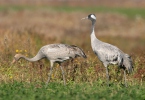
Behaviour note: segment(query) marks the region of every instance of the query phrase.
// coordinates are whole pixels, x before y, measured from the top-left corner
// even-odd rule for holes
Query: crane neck
[[[92,27],[91,38],[92,40],[97,39],[95,33],[94,28],[95,30],[95,26],[96,20],[95,20],[93,21],[92,22]]]
[[[33,62],[38,61],[38,59],[34,58],[29,58],[25,56],[21,56],[21,58],[23,58],[28,61]]]
[[[23,55],[20,56],[19,59],[23,58],[28,61],[33,62],[37,61],[43,58],[43,57],[38,54],[34,57],[33,58],[29,58]]]

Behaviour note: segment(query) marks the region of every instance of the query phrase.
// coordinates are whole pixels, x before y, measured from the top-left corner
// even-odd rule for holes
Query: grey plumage
[[[93,14],[91,14],[86,17],[81,19],[88,19],[92,21],[92,31],[90,37],[91,35],[91,45],[94,52],[102,63],[103,63],[106,69],[106,72],[107,82],[109,86],[108,80],[109,82],[109,78],[108,69],[109,64],[117,64],[119,67],[124,69],[124,74],[125,84],[127,87],[126,80],[126,70],[130,73],[132,72],[133,68],[133,66],[131,58],[128,54],[126,54],[120,50],[120,49],[113,45],[103,42],[96,38],[96,36],[94,30],[95,25],[96,21],[96,16]]]
[[[65,82],[65,78],[63,69],[61,65],[61,63],[69,59],[73,59],[77,57],[81,57],[86,58],[86,56],[82,49],[81,49],[78,47],[74,45],[60,44],[52,44],[48,45],[41,47],[39,51],[38,52],[35,57],[31,58],[29,58],[21,54],[16,54],[14,57],[14,59],[12,63],[14,63],[14,62],[19,60],[19,59],[23,58],[31,62],[34,62],[42,59],[43,58],[48,58],[46,59],[50,60],[50,73],[48,77],[47,83],[47,85],[50,80],[52,72],[53,66],[54,63],[58,63],[60,66],[62,72],[64,83],[65,84],[66,84]]]

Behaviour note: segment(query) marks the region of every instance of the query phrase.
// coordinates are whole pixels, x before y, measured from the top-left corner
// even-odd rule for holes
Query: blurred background
[[[31,66],[37,66],[41,64],[32,64],[32,65],[25,61],[21,61],[12,67],[10,64],[13,57],[16,53],[21,53],[29,57],[33,57],[42,46],[47,44],[56,43],[63,43],[76,45],[83,49],[87,55],[88,59],[84,61],[83,59],[76,60],[75,64],[78,64],[79,68],[84,71],[80,73],[72,72],[66,74],[68,75],[67,79],[76,80],[81,81],[81,79],[92,81],[91,79],[98,77],[105,77],[105,70],[101,71],[103,67],[96,57],[92,51],[90,42],[91,22],[87,20],[82,20],[80,19],[87,16],[91,13],[94,13],[97,17],[97,21],[95,29],[96,35],[99,39],[105,42],[115,45],[123,51],[127,53],[132,56],[134,62],[135,68],[135,72],[132,78],[134,79],[145,80],[145,45],[145,0],[77,0],[16,0],[0,0],[0,48],[0,71],[1,77],[0,81],[6,81],[18,80],[25,81],[46,80],[48,70],[44,73],[45,69],[41,72],[39,68],[32,72],[36,68]],[[78,78],[74,78],[74,73],[82,75]],[[53,75],[58,79],[60,76],[57,72]],[[85,74],[83,73],[87,73],[87,69],[91,70],[92,72]],[[79,65],[81,61],[84,62],[81,66]],[[48,66],[48,63],[42,63],[46,66]],[[101,73],[101,76],[97,73]],[[89,76],[83,76],[87,74]],[[115,75],[113,79],[116,79]],[[69,70],[68,68],[64,70]],[[68,66],[68,62],[66,65]],[[73,67],[74,69],[77,67]]]

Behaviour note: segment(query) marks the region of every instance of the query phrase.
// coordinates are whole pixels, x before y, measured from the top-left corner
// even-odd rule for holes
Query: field
[[[105,87],[107,86],[100,86],[96,85],[99,84],[96,82],[91,85],[87,83],[81,83],[77,84],[75,83],[67,84],[65,87],[63,84],[55,83],[51,83],[49,84],[49,88],[46,89],[44,86],[46,84],[34,83],[19,83],[15,82],[11,84],[5,84],[1,85],[0,89],[3,90],[0,92],[1,96],[1,99],[5,100],[9,99],[14,100],[22,99],[20,100],[47,100],[51,99],[56,100],[64,100],[68,99],[73,100],[89,100],[87,99],[94,100],[107,100],[105,99],[114,100],[118,99],[120,100],[124,99],[135,100],[144,100],[145,96],[145,94],[144,87],[136,85],[126,88],[117,86]]]
[[[1,49],[0,50],[0,100],[15,100],[19,99],[24,100],[46,100],[51,99],[56,100],[60,99],[81,100],[79,99],[87,100],[89,99],[94,100],[98,99],[100,100],[104,100],[108,99],[113,100],[119,99],[140,100],[145,100],[145,41],[145,8],[107,7],[100,6],[88,7],[58,6],[60,7],[52,6],[22,6],[14,5],[10,6],[0,6],[0,41],[1,39],[0,45]],[[134,72],[127,75],[127,82],[128,86],[127,89],[124,85],[123,76],[123,70],[118,70],[118,67],[114,65],[109,66],[110,82],[110,87],[106,87],[106,79],[105,68],[92,51],[90,42],[91,22],[87,20],[80,20],[84,17],[93,12],[97,17],[97,21],[95,29],[96,35],[99,39],[105,42],[115,45],[123,51],[131,56],[133,60],[134,68]],[[28,57],[32,57],[36,55],[37,51],[44,45],[53,43],[63,43],[67,44],[76,45],[83,49],[87,56],[87,59],[79,58],[74,59],[74,61],[67,61],[63,63],[67,83],[64,87],[60,68],[57,63],[55,64],[51,81],[46,89],[45,84],[47,79],[49,71],[49,63],[46,59],[40,60],[42,61],[32,63],[24,60],[20,60],[14,64],[11,63],[15,54],[19,53],[23,54]]]

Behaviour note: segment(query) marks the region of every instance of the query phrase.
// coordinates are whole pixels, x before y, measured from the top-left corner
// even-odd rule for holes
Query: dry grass
[[[143,0],[110,0],[108,3],[108,0],[88,0],[90,1],[86,0],[78,0],[80,1],[74,0],[40,0],[42,1],[38,0],[27,0],[23,1],[19,0],[11,0],[5,1],[7,0],[1,0],[0,3],[2,5],[44,5],[53,6],[51,5],[56,6],[61,6],[59,5],[64,6],[64,5],[75,6],[103,6],[118,7],[138,7],[136,8],[140,7],[144,8],[145,6],[145,1]]]
[[[81,58],[76,59],[72,64],[71,61],[64,63],[67,80],[67,82],[75,81],[76,82],[89,82],[91,83],[98,80],[102,85],[105,80],[105,72],[104,68],[100,62],[97,58],[93,53],[90,44],[90,39],[89,35],[91,27],[90,28],[91,23],[87,20],[81,21],[80,19],[88,15],[88,13],[74,12],[70,13],[62,12],[61,13],[49,11],[33,11],[26,10],[22,11],[14,11],[0,12],[0,36],[1,34],[0,41],[1,39],[0,47],[1,45],[0,54],[0,82],[10,82],[15,80],[19,81],[30,82],[37,82],[35,81],[45,82],[47,79],[47,74],[49,70],[49,64],[46,60],[42,60],[42,62],[30,63],[21,59],[17,64],[11,65],[12,57],[16,54],[16,50],[19,50],[19,53],[22,53],[30,57],[34,56],[37,52],[41,46],[48,44],[55,43],[60,43],[73,44],[83,48],[88,57],[89,58],[85,60]],[[131,55],[133,59],[135,67],[135,71],[132,75],[128,76],[129,84],[136,84],[135,80],[138,79],[141,83],[144,79],[145,75],[144,73],[145,55],[144,51],[145,49],[144,44],[145,46],[145,21],[142,17],[137,17],[134,19],[130,19],[124,15],[113,13],[94,13],[97,15],[96,36],[101,40],[115,45],[125,52]],[[115,66],[110,66],[110,73],[112,82],[118,81],[121,82],[122,78],[121,72],[118,72],[118,78],[116,75],[117,67],[113,68]],[[54,70],[53,77],[53,81],[58,81],[58,82],[62,79],[60,71],[56,63]]]

